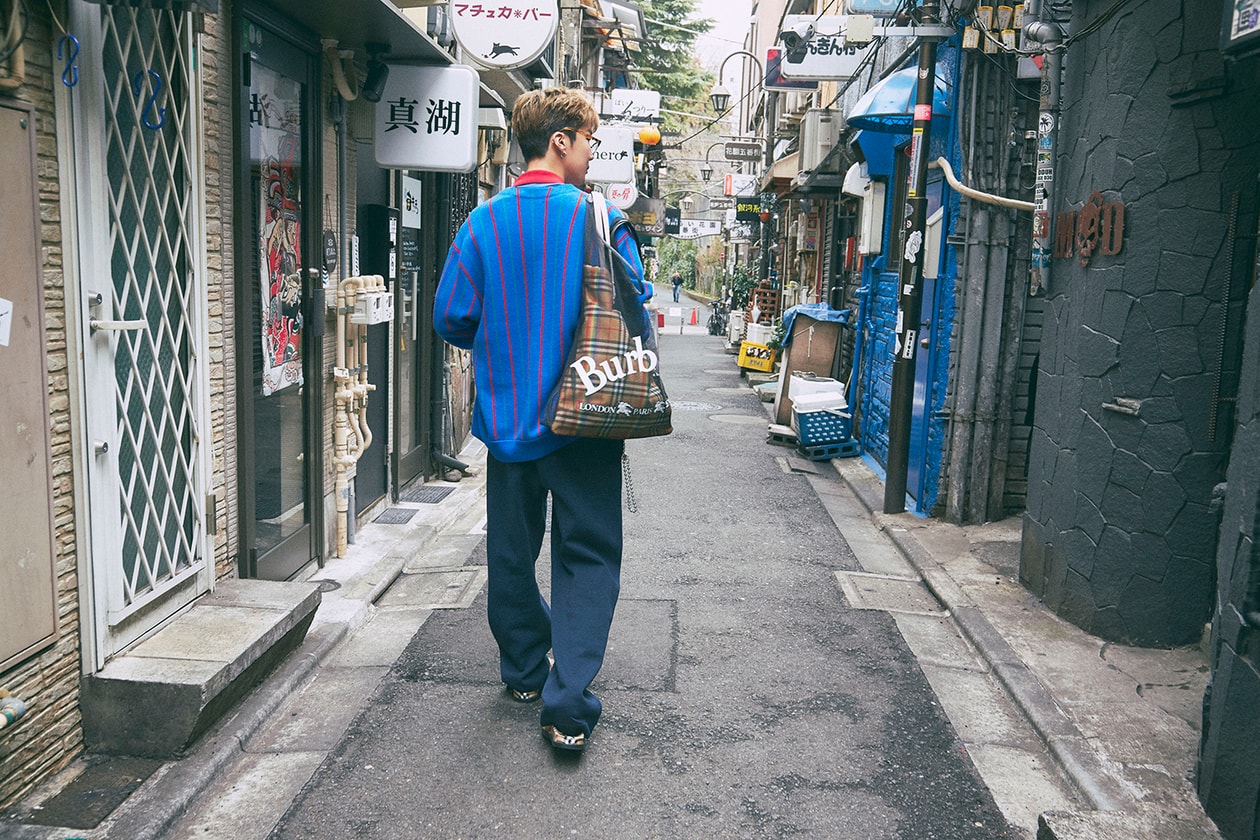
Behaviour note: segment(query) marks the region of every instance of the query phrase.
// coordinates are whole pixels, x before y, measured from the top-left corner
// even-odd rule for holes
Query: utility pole
[[[922,304],[923,261],[925,248],[927,205],[926,189],[932,114],[935,85],[936,39],[923,37],[919,46],[916,100],[912,125],[910,177],[905,208],[894,208],[894,219],[899,211],[904,211],[899,240],[901,259],[898,280],[899,294],[890,401],[889,438],[883,513],[901,513],[905,508],[916,365]],[[938,23],[939,7],[936,0],[923,0],[919,23],[929,25]]]
[[[772,207],[774,195],[767,191],[759,191],[759,198],[761,222],[760,233],[761,248],[760,255],[759,280],[766,281],[770,280],[771,257],[770,247],[773,239],[773,211]],[[776,114],[778,97],[778,91],[766,91],[763,112],[763,131],[765,139],[764,171],[767,177],[775,161],[774,123],[778,119]]]

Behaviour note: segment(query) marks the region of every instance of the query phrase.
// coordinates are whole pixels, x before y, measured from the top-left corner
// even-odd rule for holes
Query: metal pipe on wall
[[[989,219],[992,209],[973,202],[969,207],[965,270],[966,277],[962,319],[964,326],[959,347],[958,370],[950,450],[949,494],[947,504],[948,519],[955,522],[964,522],[969,507],[967,497],[970,484],[978,380],[983,377],[980,360],[983,328],[985,289],[989,274],[988,262]]]
[[[995,427],[998,419],[999,359],[1001,353],[1008,265],[1008,240],[1010,233],[1009,217],[1005,212],[995,211],[989,217],[989,238],[985,244],[987,268],[985,283],[983,323],[980,340],[981,356],[977,388],[967,511],[969,522],[982,522],[988,519],[988,505],[991,476],[990,468],[994,459],[1005,461],[1005,453],[994,450]]]
[[[973,227],[974,215],[985,210],[968,200],[966,223],[967,231],[963,239],[960,280],[963,291],[962,317],[955,320],[953,341],[959,349],[959,363],[954,375],[954,388],[951,396],[946,510],[949,521],[962,522],[968,478],[966,465],[970,463],[972,424],[974,417],[974,388],[977,375],[978,349],[964,356],[969,336],[976,331],[969,328],[976,311],[970,301],[972,248],[975,238]],[[983,73],[973,71],[969,77],[970,87],[960,86],[960,90],[969,92],[965,167],[964,176],[975,178],[976,132],[978,93]],[[961,145],[963,119],[956,122]],[[961,73],[965,73],[970,64],[964,60]]]

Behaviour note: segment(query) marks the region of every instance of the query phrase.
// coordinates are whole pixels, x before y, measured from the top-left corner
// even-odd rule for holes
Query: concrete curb
[[[213,783],[217,776],[240,757],[249,738],[269,721],[282,704],[298,689],[350,630],[347,622],[328,623],[309,634],[297,650],[237,707],[232,717],[221,723],[188,757],[168,764],[146,782],[96,830],[104,837],[134,840],[158,840],[166,835],[202,793]]]
[[[366,622],[373,605],[403,572],[408,560],[484,497],[484,480],[474,478],[468,482],[476,487],[472,493],[457,494],[439,504],[428,518],[383,546],[361,549],[366,553],[386,549],[355,572],[344,587],[347,597],[326,594],[323,606],[331,608],[317,618],[301,645],[258,685],[183,758],[165,764],[94,830],[24,825],[15,826],[24,840],[63,840],[67,838],[116,838],[120,840],[159,840],[169,834],[197,800],[243,754],[248,740],[273,718],[276,712],[310,677],[341,641]],[[324,579],[329,571],[327,566],[314,572],[312,579]]]
[[[951,614],[963,634],[989,666],[1027,720],[1042,739],[1065,775],[1095,810],[1102,811],[1123,811],[1136,805],[1129,793],[1105,770],[1102,762],[1085,737],[1055,701],[1052,695],[976,606],[908,529],[892,526],[879,512],[883,502],[872,495],[872,487],[851,480],[844,470],[836,469],[837,473],[907,561],[916,569],[931,592]]]

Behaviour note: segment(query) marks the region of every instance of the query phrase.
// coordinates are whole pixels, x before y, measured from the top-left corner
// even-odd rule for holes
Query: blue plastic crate
[[[849,413],[833,409],[805,412],[800,412],[793,408],[793,427],[797,432],[800,445],[809,446],[847,441],[851,436],[851,417]]]

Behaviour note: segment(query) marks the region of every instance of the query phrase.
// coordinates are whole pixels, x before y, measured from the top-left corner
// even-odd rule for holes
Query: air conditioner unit
[[[817,169],[830,151],[837,144],[844,121],[840,111],[832,109],[810,109],[806,113],[801,125],[800,150],[800,171],[813,171]]]

